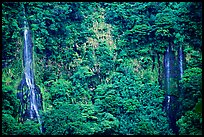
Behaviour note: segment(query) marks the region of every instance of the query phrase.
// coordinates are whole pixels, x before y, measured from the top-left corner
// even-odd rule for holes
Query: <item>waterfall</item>
[[[182,79],[183,73],[183,53],[182,46],[180,46],[179,49],[178,53],[179,61],[179,65],[180,75],[180,79]]]
[[[25,9],[24,10],[24,16],[25,20],[24,21],[24,45],[23,54],[23,58],[24,74],[18,89],[22,90],[22,92],[22,94],[18,94],[20,101],[21,99],[21,103],[22,107],[21,114],[24,120],[24,116],[28,115],[28,111],[29,113],[29,117],[30,119],[34,119],[37,118],[39,125],[40,123],[40,129],[42,133],[42,125],[39,113],[38,107],[40,107],[41,103],[39,106],[38,101],[39,101],[37,97],[40,92],[41,91],[36,92],[37,88],[34,81],[33,61],[33,50],[32,52],[33,44],[31,38],[31,33],[29,30],[29,26],[28,28],[26,17],[25,19]],[[24,108],[24,103],[27,103],[25,102],[30,103],[28,108]],[[23,91],[23,87],[24,87],[28,88],[24,91]],[[26,99],[25,100],[22,98],[26,97]],[[25,112],[24,111],[23,113],[24,109],[26,109]],[[26,94],[23,93],[24,92],[26,92]],[[25,105],[28,106],[28,104]]]
[[[170,104],[170,100],[171,98],[168,94],[167,99],[168,97],[167,102],[167,110],[169,110]]]
[[[166,91],[165,104],[165,108],[166,106],[165,110],[170,110],[171,97],[170,94],[170,83],[171,85],[170,81],[171,75],[170,77],[171,71],[170,73],[172,66],[171,67],[172,63],[170,63],[170,60],[173,60],[169,58],[173,57],[170,55],[170,53],[172,49],[171,50],[171,45],[169,45],[166,50],[164,58],[164,62],[165,74],[165,87]]]
[[[179,70],[179,75],[178,80],[182,80],[184,69],[183,67],[184,57],[182,46],[181,45],[178,49],[178,64],[179,68],[178,66]],[[178,89],[180,93],[180,97],[183,97],[182,88],[182,86],[180,82],[178,85]]]
[[[165,98],[163,102],[163,111],[164,109],[167,113],[169,121],[170,128],[172,129],[175,134],[178,134],[178,128],[176,124],[176,117],[177,109],[178,105],[177,98],[175,95],[176,83],[177,72],[176,71],[176,63],[175,56],[172,45],[170,43],[166,50],[164,56],[164,68],[165,74],[165,87],[166,93]],[[182,67],[183,66],[179,67],[182,68]]]
[[[166,74],[165,77],[166,75],[166,86],[167,94],[169,94],[170,90],[170,46],[168,46],[165,54],[165,68],[166,72],[165,70]]]
[[[178,49],[178,82],[179,80],[178,84],[179,98],[180,105],[181,103],[182,105],[185,98],[185,96],[183,92],[182,85],[181,81],[183,76],[184,70],[184,60],[185,60],[182,46],[181,45]],[[180,112],[181,111],[183,111],[183,107],[181,104],[179,107]],[[178,116],[181,117],[181,116],[182,115]]]
[[[25,69],[24,67],[25,80],[29,90],[30,94],[30,119],[32,119],[34,118],[34,114],[36,114],[38,121],[40,124],[41,126],[41,122],[40,117],[38,112],[38,108],[36,98],[35,91],[34,76],[32,64],[32,43],[31,38],[28,33],[28,29],[26,27],[26,22],[24,28],[25,28],[24,33],[24,55]],[[42,127],[40,127],[41,133],[42,131]]]

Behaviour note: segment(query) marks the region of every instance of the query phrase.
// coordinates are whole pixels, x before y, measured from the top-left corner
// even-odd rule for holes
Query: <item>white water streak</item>
[[[180,58],[179,62],[180,74],[180,78],[184,77],[183,76],[183,56],[182,47],[180,45],[179,52],[179,58]]]
[[[167,104],[167,110],[169,110],[170,104],[170,96],[166,96],[168,97]]]
[[[32,120],[34,116],[33,115],[33,109],[34,111],[37,116],[38,121],[40,124],[41,125],[41,121],[40,118],[37,107],[35,95],[34,81],[34,79],[33,79],[31,70],[32,68],[31,69],[32,64],[32,60],[29,59],[30,54],[31,55],[33,55],[28,52],[28,47],[29,45],[27,37],[28,35],[28,31],[26,27],[26,21],[24,21],[24,26],[25,24],[24,29],[25,27],[24,31],[25,49],[24,54],[25,54],[24,58],[25,62],[25,71],[24,71],[26,83],[30,91],[30,97],[31,95],[30,102],[30,117]],[[40,127],[41,133],[42,131],[42,126],[41,126]]]
[[[166,52],[166,63],[167,75],[166,73],[167,77],[166,75],[167,85],[167,92],[169,95],[170,85],[170,62],[169,49],[169,45]]]

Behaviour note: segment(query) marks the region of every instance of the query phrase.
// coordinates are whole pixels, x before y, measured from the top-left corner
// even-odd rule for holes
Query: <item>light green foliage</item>
[[[82,104],[69,104],[65,103],[61,105],[56,109],[52,110],[43,114],[43,120],[45,121],[45,125],[46,130],[45,134],[60,135],[66,135],[71,134],[84,135],[84,134],[88,135],[99,134],[103,134],[112,130],[118,126],[118,120],[110,114],[108,113],[98,111],[93,104],[86,104],[88,105]],[[54,125],[51,123],[55,123]],[[112,134],[111,132],[108,134]]]
[[[54,82],[50,83],[52,86],[50,88],[50,90],[49,90],[52,97],[53,105],[56,106],[61,105],[59,104],[67,101],[69,101],[67,100],[71,101],[70,98],[71,94],[73,94],[72,91],[72,87],[71,82],[67,81],[63,79],[59,79]]]
[[[112,114],[119,119],[120,123],[120,128],[117,132],[120,134],[168,134],[171,132],[166,129],[168,129],[168,125],[165,120],[166,119],[164,113],[161,108],[161,103],[163,100],[163,96],[156,85],[152,84],[142,84],[142,80],[136,76],[128,71],[125,75],[121,73],[114,73],[111,79],[111,84],[104,84],[97,86],[97,89],[95,90],[96,94],[95,98],[96,98],[95,104],[100,107],[101,111],[106,111]],[[153,125],[149,126],[153,128],[151,129],[148,127],[144,127],[137,122],[147,120],[147,118],[149,122],[151,120]],[[154,113],[156,108],[160,112],[159,115],[156,113]],[[147,130],[142,131],[142,127],[152,131],[146,132]]]
[[[74,74],[71,78],[73,83],[72,96],[70,96],[71,98],[74,97],[74,100],[78,101],[85,102],[83,103],[90,101],[91,96],[90,95],[90,91],[88,87],[90,83],[91,85],[91,79],[93,75],[93,73],[89,67],[87,66],[84,67],[78,67],[77,71]]]
[[[2,135],[39,135],[41,134],[39,129],[40,125],[33,121],[28,120],[26,121],[22,124],[23,123],[18,123],[18,122],[14,117],[9,114],[3,114],[2,117]]]
[[[17,133],[18,131],[17,135],[41,135],[40,129],[38,128],[40,128],[40,124],[30,120],[25,121],[22,125],[21,122],[18,126],[19,130],[18,128]]]
[[[93,73],[88,66],[84,66],[86,67],[79,67],[78,70],[73,76],[75,79],[80,79],[82,83],[86,81],[85,80],[89,79],[89,77],[93,76]]]

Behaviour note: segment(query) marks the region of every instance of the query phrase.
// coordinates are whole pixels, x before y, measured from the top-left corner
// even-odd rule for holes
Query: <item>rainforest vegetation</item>
[[[176,135],[202,135],[202,129],[202,16],[202,2],[112,2],[108,3],[100,2],[2,2],[2,135]],[[27,30],[25,25],[27,20]],[[26,63],[30,59],[30,64]]]

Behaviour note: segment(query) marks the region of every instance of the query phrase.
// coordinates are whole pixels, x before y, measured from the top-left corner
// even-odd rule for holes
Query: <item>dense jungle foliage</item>
[[[2,135],[113,135],[170,135],[175,134],[169,126],[167,114],[162,109],[162,104],[166,92],[164,86],[164,53],[170,42],[174,46],[175,54],[178,55],[177,48],[182,45],[184,50],[185,60],[183,79],[178,82],[182,84],[182,95],[177,89],[173,89],[177,93],[180,100],[176,123],[179,128],[179,135],[202,135],[202,129],[202,23],[202,3],[196,2],[116,2],[110,3],[98,2],[4,2],[2,5]],[[32,33],[35,81],[40,89],[42,96],[43,110],[39,112],[43,122],[44,132],[40,132],[38,123],[29,119],[23,122],[19,121],[20,117],[19,112],[20,101],[17,98],[18,86],[22,78],[23,72],[23,22],[24,18],[23,11],[25,7],[26,15]]]

